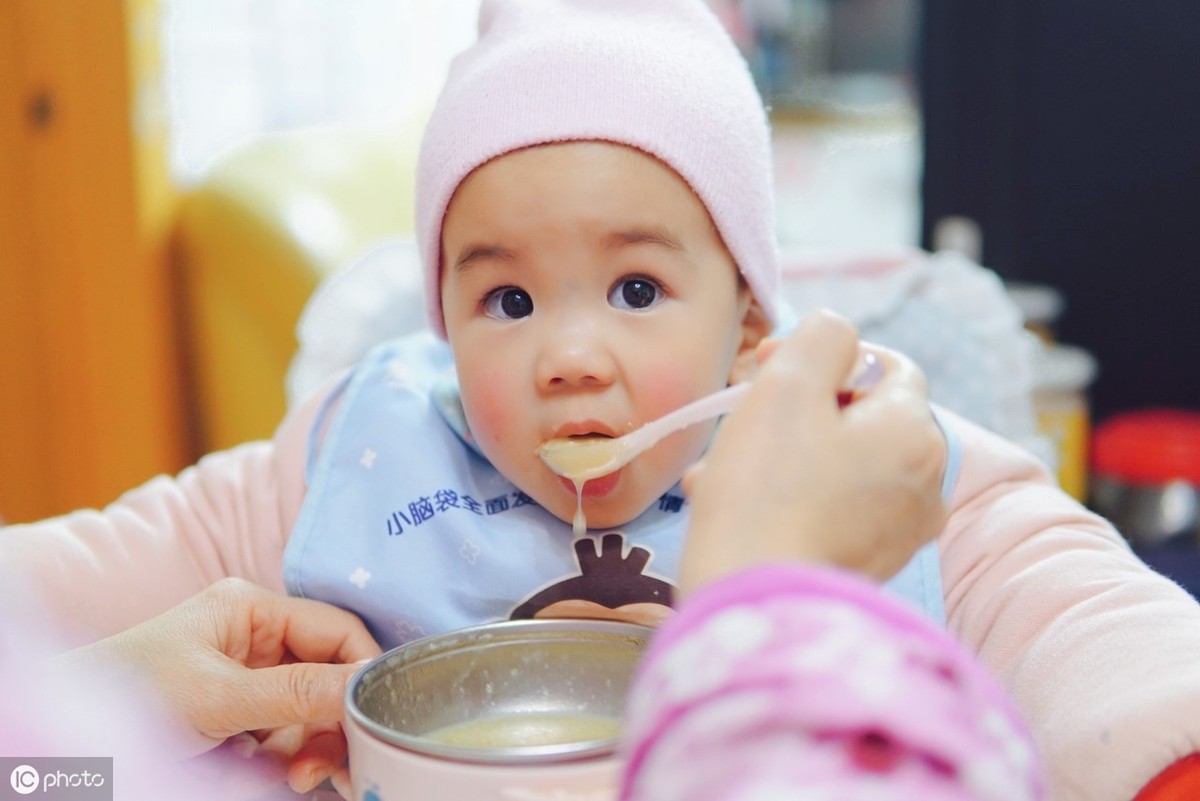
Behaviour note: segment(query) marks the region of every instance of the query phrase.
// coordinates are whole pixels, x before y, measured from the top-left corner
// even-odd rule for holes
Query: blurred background
[[[453,54],[472,40],[478,0],[6,0],[0,7],[0,516],[12,523],[103,504],[159,472],[175,473],[207,451],[270,435],[286,409],[284,375],[296,349],[295,324],[314,288],[381,240],[411,231],[412,172],[420,131]],[[1066,424],[1041,407],[1047,436],[1070,439],[1071,459],[1084,460],[1104,422],[1147,409],[1200,413],[1195,347],[1200,346],[1200,239],[1194,232],[1200,171],[1199,4],[1164,0],[1096,0],[957,2],[950,0],[709,0],[745,54],[772,114],[780,240],[784,248],[872,254],[902,248],[957,252],[995,272],[1043,349],[1033,389],[1069,401]],[[1200,454],[1174,457],[1194,490]],[[1082,478],[1069,491],[1088,498]],[[1134,436],[1134,449],[1158,447]]]

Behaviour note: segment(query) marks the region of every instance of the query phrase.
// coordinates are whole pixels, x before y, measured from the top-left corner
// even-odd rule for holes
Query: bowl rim
[[[518,765],[523,764],[587,759],[613,754],[620,739],[615,737],[549,745],[478,748],[437,743],[424,737],[401,732],[377,722],[360,709],[356,697],[361,688],[381,671],[390,670],[407,655],[417,654],[408,661],[415,663],[420,660],[456,650],[486,637],[512,637],[527,634],[562,633],[584,635],[615,635],[641,639],[643,653],[655,628],[641,624],[614,620],[557,618],[552,619],[508,620],[480,624],[414,639],[384,652],[361,667],[347,684],[343,705],[348,722],[360,727],[367,736],[416,754],[462,762]]]

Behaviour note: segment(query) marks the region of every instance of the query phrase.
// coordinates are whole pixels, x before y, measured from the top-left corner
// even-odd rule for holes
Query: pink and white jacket
[[[936,801],[1031,801],[1042,798],[1042,774],[1029,733],[1008,698],[988,672],[952,638],[906,604],[897,602],[858,576],[811,566],[760,566],[703,588],[662,625],[641,665],[627,708],[623,801],[725,801],[756,798],[881,799]]]

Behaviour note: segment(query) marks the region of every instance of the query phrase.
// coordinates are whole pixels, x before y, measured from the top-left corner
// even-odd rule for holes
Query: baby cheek
[[[462,400],[465,414],[473,436],[482,444],[500,442],[505,432],[513,430],[516,422],[516,411],[508,401],[508,393],[503,392],[503,385],[492,381],[485,381],[475,390],[462,389]]]
[[[484,448],[511,439],[513,435],[529,427],[530,409],[527,392],[523,390],[520,380],[511,369],[494,365],[488,359],[486,363],[474,362],[460,368],[459,380],[463,409],[467,416],[467,423],[474,438]]]
[[[679,366],[662,365],[656,370],[644,373],[641,380],[642,394],[641,418],[646,421],[660,417],[698,398],[722,388]],[[712,435],[714,425],[695,425],[674,434],[649,453],[650,458],[664,474],[671,476],[671,483],[679,479],[685,467],[695,461],[703,452]]]
[[[655,369],[643,371],[638,381],[643,417],[646,421],[659,417],[681,406],[719,388],[702,385],[693,375],[675,365],[658,365]]]

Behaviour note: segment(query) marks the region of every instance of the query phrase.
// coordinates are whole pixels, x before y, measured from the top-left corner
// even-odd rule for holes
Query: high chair
[[[201,437],[197,447],[203,452],[270,436],[286,411],[285,372],[297,348],[294,330],[303,307],[318,286],[378,240],[411,230],[415,143],[399,129],[309,129],[262,137],[243,144],[220,158],[200,183],[185,194],[176,231],[176,264],[181,274],[186,315],[182,327]]]
[[[910,247],[839,252],[789,251],[782,255],[783,293],[792,310],[830,308],[855,322],[863,339],[903,352],[924,371],[932,401],[1029,449],[1052,466],[1057,459],[1052,445],[1040,434],[1034,406],[1034,361],[1039,343],[1025,328],[1023,317],[996,273],[955,252],[930,253]]]

